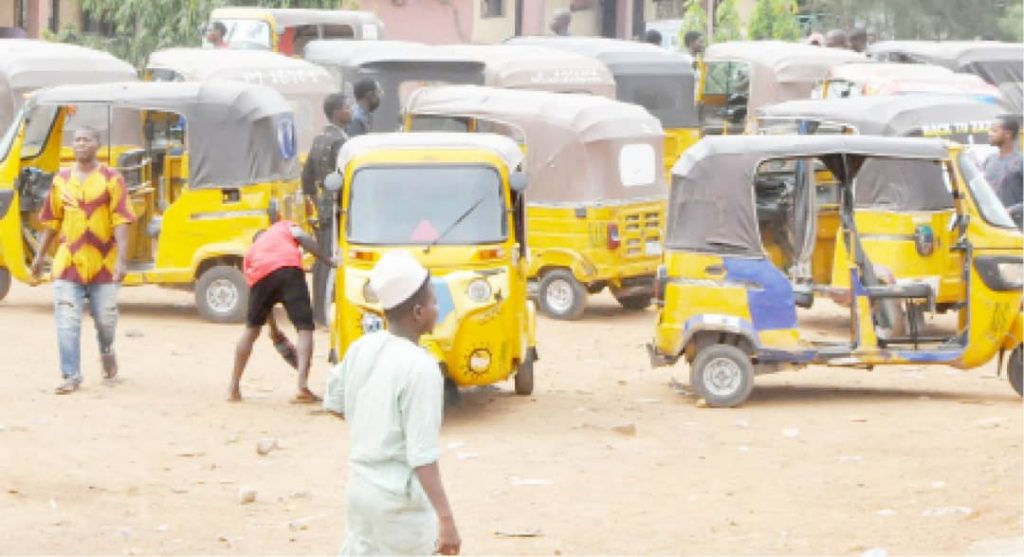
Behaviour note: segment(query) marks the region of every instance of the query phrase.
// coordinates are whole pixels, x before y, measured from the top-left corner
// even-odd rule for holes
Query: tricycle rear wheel
[[[651,295],[647,294],[620,296],[613,290],[613,294],[620,305],[625,309],[633,311],[644,311],[652,305],[653,299]]]
[[[699,398],[703,398],[708,406],[719,408],[737,406],[743,403],[752,392],[754,375],[753,366],[748,355],[743,351],[735,346],[724,344],[715,344],[701,350],[694,359],[691,365],[690,383]]]
[[[8,269],[4,267],[0,267],[0,300],[3,300],[9,292],[11,284],[11,275]]]
[[[564,269],[556,269],[545,274],[540,282],[538,292],[538,298],[542,312],[551,318],[563,320],[578,320],[585,310],[587,293],[584,287],[576,280],[571,271]]]
[[[208,320],[221,323],[236,323],[244,320],[248,308],[249,288],[242,271],[236,267],[228,265],[217,265],[205,271],[196,282],[195,291],[196,304],[201,315]]]
[[[1024,374],[1024,352],[1022,352],[1022,345],[1018,345],[1011,353],[1007,362],[1007,373],[1010,384],[1016,393],[1020,396],[1024,396],[1024,377],[1021,376]]]

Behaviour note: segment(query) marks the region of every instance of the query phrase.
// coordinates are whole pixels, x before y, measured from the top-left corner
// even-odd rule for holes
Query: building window
[[[488,18],[489,17],[504,17],[505,13],[504,6],[504,0],[481,0],[482,4],[482,17]]]
[[[84,33],[96,34],[108,37],[114,36],[115,32],[115,27],[112,21],[108,20],[107,18],[95,16],[86,10],[83,10],[82,17],[82,29]]]

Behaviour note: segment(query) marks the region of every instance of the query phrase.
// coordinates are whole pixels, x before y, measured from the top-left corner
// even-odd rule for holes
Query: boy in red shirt
[[[308,377],[313,349],[313,335],[314,325],[309,293],[303,268],[301,246],[329,266],[336,267],[334,259],[323,252],[315,240],[294,223],[280,219],[258,235],[244,257],[243,270],[250,288],[246,327],[236,347],[234,367],[228,397],[229,401],[241,401],[240,381],[255,342],[277,303],[282,303],[298,334],[297,364],[298,374],[298,392],[293,402],[310,403],[321,400],[308,389]]]

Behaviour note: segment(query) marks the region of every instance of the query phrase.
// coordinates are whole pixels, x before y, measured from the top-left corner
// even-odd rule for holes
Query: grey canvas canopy
[[[941,161],[947,158],[947,144],[941,140],[927,139],[889,138],[859,135],[824,136],[707,136],[684,153],[673,169],[665,245],[671,249],[728,254],[749,257],[763,257],[763,250],[759,231],[754,178],[762,162],[774,159],[820,159],[843,184],[851,182],[867,158],[878,157],[888,159],[912,159],[926,161]],[[805,188],[810,193],[815,188]]]
[[[376,14],[366,11],[346,10],[308,9],[275,9],[236,7],[216,9],[211,16],[211,20],[248,18],[258,14],[265,14],[274,19],[280,33],[286,28],[307,25],[327,25],[348,26],[353,29],[353,37],[357,39],[378,39],[383,37],[383,24]],[[373,28],[373,32],[366,29]]]
[[[518,145],[509,138],[495,134],[479,133],[475,134],[431,133],[393,133],[389,134],[369,134],[353,138],[344,144],[338,155],[337,169],[343,171],[351,160],[366,153],[378,150],[423,150],[446,149],[477,149],[486,150],[496,155],[504,161],[510,172],[515,171],[523,160],[523,154]]]
[[[469,57],[485,64],[485,85],[502,88],[535,90],[559,93],[582,93],[612,98],[616,97],[616,85],[612,74],[604,64],[592,58],[571,52],[538,46],[500,44],[496,45],[450,45],[443,47],[446,51]]]
[[[189,155],[189,184],[191,188],[234,187],[261,182],[297,179],[299,171],[296,154],[297,150],[291,107],[279,93],[268,87],[228,81],[182,83],[158,83],[146,82],[54,87],[38,92],[26,107],[31,110],[38,106],[97,105],[139,110],[154,110],[178,113],[186,119],[187,131],[186,138]]]
[[[0,129],[7,130],[30,93],[39,89],[56,85],[137,81],[137,73],[131,65],[107,53],[83,47],[68,44],[26,39],[0,39]]]
[[[788,100],[808,98],[815,84],[826,76],[830,68],[843,63],[865,61],[865,57],[853,51],[777,41],[736,41],[738,42],[715,43],[708,47],[705,57],[705,63],[722,62],[744,62],[750,65],[750,85],[748,106],[751,111],[761,106]]]
[[[278,91],[292,106],[294,114],[300,152],[308,152],[314,138],[328,124],[322,107],[324,99],[333,92],[339,90],[339,86],[326,69],[313,63],[267,51],[252,50],[182,48],[157,50],[151,54],[146,68],[155,80],[172,81],[202,81],[229,80],[268,86]]]
[[[416,87],[420,84],[482,84],[484,80],[484,64],[472,56],[450,52],[446,49],[412,42],[386,41],[358,42],[335,40],[310,41],[305,50],[305,59],[325,67],[334,72],[343,89],[350,94],[355,83],[364,78],[373,78],[382,89],[381,104],[373,115],[373,132],[394,131],[400,127],[399,120],[403,98],[409,86]]]
[[[641,107],[595,96],[468,86],[425,87],[413,94],[405,107],[409,115],[476,119],[517,129],[525,138],[527,154],[525,167],[530,185],[527,195],[528,202],[543,204],[592,204],[642,198],[661,198],[665,196],[662,156],[663,131],[658,121]]]
[[[610,70],[616,82],[616,98],[621,101],[642,105],[667,128],[684,127],[696,127],[699,123],[699,117],[694,103],[695,75],[692,58],[680,53],[671,52],[650,44],[615,39],[591,37],[545,37],[534,36],[509,39],[505,44],[542,46],[572,52],[599,60]]]
[[[1024,82],[1024,45],[1017,43],[1008,43],[993,41],[883,41],[870,46],[869,51],[875,59],[894,62],[929,63],[943,66],[958,72],[969,72],[977,75],[996,86],[1009,82]]]
[[[911,136],[940,137],[964,143],[987,143],[987,134],[991,121],[1003,112],[998,106],[966,98],[925,95],[904,95],[900,96],[869,96],[845,99],[792,101],[766,106],[758,110],[759,119],[766,124],[779,120],[806,121],[852,128],[862,134],[890,136]]]

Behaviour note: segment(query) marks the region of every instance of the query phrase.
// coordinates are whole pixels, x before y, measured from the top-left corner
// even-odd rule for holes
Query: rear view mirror
[[[526,191],[528,184],[526,174],[521,171],[512,172],[509,178],[510,188],[516,193],[521,195]]]
[[[326,191],[336,194],[341,191],[343,182],[342,176],[339,172],[335,171],[327,175],[324,181],[324,187]]]

